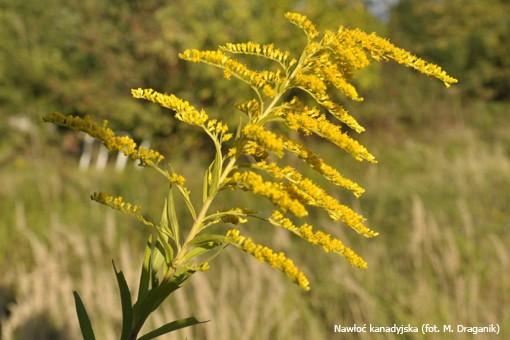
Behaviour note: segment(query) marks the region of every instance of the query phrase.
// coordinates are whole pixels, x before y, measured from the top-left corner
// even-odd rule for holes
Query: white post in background
[[[81,133],[85,136],[84,138],[84,142],[83,149],[79,162],[79,170],[84,171],[88,169],[89,168],[92,156],[92,152],[93,148],[94,138],[90,136],[83,133]]]
[[[96,169],[102,171],[104,170],[107,164],[108,158],[108,150],[105,146],[101,145],[99,151],[96,162]]]
[[[125,168],[128,158],[128,157],[121,152],[118,152],[115,164],[115,171],[118,172],[123,172]]]

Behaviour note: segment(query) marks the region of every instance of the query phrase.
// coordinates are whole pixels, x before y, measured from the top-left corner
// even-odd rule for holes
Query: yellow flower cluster
[[[316,185],[309,179],[306,178],[298,182],[300,184],[288,184],[284,187],[291,195],[291,197],[295,198],[304,204],[313,206],[317,206],[327,211],[329,216],[334,220],[340,220],[358,233],[368,238],[373,237],[379,234],[365,226],[365,218],[348,207],[338,202],[339,201],[326,193],[325,190]]]
[[[220,51],[202,51],[194,49],[189,49],[179,54],[179,57],[185,60],[198,63],[199,62],[204,63],[218,67],[224,70],[227,78],[232,74],[251,85],[262,90],[266,96],[271,97],[275,95],[275,91],[260,73],[249,69],[247,66],[229,57]]]
[[[367,67],[370,63],[370,61],[364,50],[358,45],[350,41],[343,41],[339,40],[336,33],[332,31],[326,30],[324,33],[322,41],[324,45],[334,52],[334,56],[332,56],[339,68],[342,74],[349,78],[353,76],[356,71]]]
[[[128,136],[116,136],[114,132],[108,127],[108,123],[104,121],[102,126],[87,116],[83,118],[76,116],[66,115],[56,112],[44,115],[44,121],[54,123],[75,130],[84,132],[102,142],[109,151],[115,150],[121,152],[127,156],[134,160],[139,160],[141,165],[146,165],[150,163],[160,163],[164,158],[160,153],[154,150],[142,147],[138,147],[136,143]]]
[[[317,29],[313,23],[305,16],[299,13],[291,12],[287,12],[286,14],[285,12],[285,17],[293,24],[300,28],[306,33],[307,37],[311,40],[315,39],[319,34],[319,33]]]
[[[232,244],[237,246],[260,261],[267,263],[272,267],[286,274],[289,278],[303,289],[307,291],[310,290],[309,282],[305,274],[296,267],[292,260],[287,257],[283,252],[276,253],[271,249],[265,246],[253,242],[250,238],[241,235],[238,229],[231,229],[226,233],[227,240]]]
[[[338,200],[331,196],[321,187],[308,178],[305,177],[290,166],[286,166],[282,169],[276,163],[268,163],[263,161],[252,164],[252,167],[265,171],[273,176],[277,179],[287,179],[290,183],[284,184],[284,188],[294,197],[304,204],[319,207],[327,211],[329,216],[334,220],[340,220],[357,232],[367,237],[377,236],[377,232],[374,232],[364,225],[365,219],[348,207],[338,202]]]
[[[319,104],[320,104],[325,108],[336,118],[358,133],[364,132],[365,128],[357,122],[355,118],[347,112],[345,108],[335,103],[328,97],[323,97],[318,100]]]
[[[91,199],[102,204],[109,206],[109,207],[120,211],[126,214],[135,216],[137,218],[141,217],[140,212],[141,208],[138,206],[124,201],[123,197],[119,196],[117,198],[102,192],[98,193],[94,193],[91,195]]]
[[[341,26],[336,34],[328,33],[324,40],[331,44],[342,58],[346,59],[346,63],[350,63],[358,68],[366,67],[369,63],[367,54],[376,61],[392,60],[398,63],[414,69],[419,72],[438,79],[442,81],[447,87],[458,82],[456,79],[448,75],[442,68],[435,64],[429,63],[405,50],[394,46],[390,41],[379,36],[374,33],[369,34],[359,29],[349,29]],[[357,66],[355,60],[362,61]]]
[[[280,71],[281,70],[274,71],[276,72],[265,70],[257,72],[263,80],[264,79],[267,83],[275,85],[275,87],[277,87],[281,84],[282,80],[282,75]]]
[[[254,156],[257,159],[266,159],[269,155],[266,149],[257,143],[253,141],[247,141],[247,142],[243,144],[242,150],[243,154],[248,155]]]
[[[185,182],[185,178],[183,176],[176,173],[171,173],[167,175],[167,178],[171,184],[175,184],[181,186],[183,186]]]
[[[188,102],[179,98],[174,95],[160,93],[151,89],[143,89],[139,88],[137,89],[132,89],[131,92],[133,97],[139,99],[144,99],[158,104],[164,107],[175,111],[175,117],[180,120],[188,124],[193,125],[202,126],[207,121],[208,117],[206,113],[203,109],[199,111]]]
[[[326,117],[315,108],[311,108],[305,107],[301,112],[287,112],[283,117],[290,128],[297,131],[301,131],[307,134],[313,133],[326,139],[340,148],[346,151],[359,161],[365,160],[374,163],[376,163],[375,157],[361,144],[347,135],[348,134],[342,132],[340,127],[327,120]]]
[[[216,119],[215,119],[207,121],[206,130],[211,134],[215,136],[216,136],[220,143],[229,141],[233,136],[233,134],[232,133],[228,133],[228,126],[224,123]]]
[[[335,63],[331,61],[329,53],[324,53],[317,59],[316,70],[320,70],[319,74],[328,82],[349,98],[355,101],[361,101],[364,99],[360,97],[355,87],[350,83],[347,80],[338,67]]]
[[[324,48],[320,42],[314,41],[308,41],[308,42],[304,49],[304,55],[305,57],[302,62],[303,66],[303,69],[306,69],[310,67],[313,63],[314,58],[322,51],[324,50]]]
[[[331,100],[327,93],[327,84],[321,79],[322,73],[321,68],[314,70],[318,75],[299,73],[296,75],[293,82],[294,86],[298,87],[308,93],[321,105],[325,108],[336,118],[359,133],[365,130],[357,121],[354,117],[349,114],[345,109]]]
[[[339,254],[343,256],[353,265],[360,268],[366,269],[368,266],[365,260],[350,248],[345,246],[343,242],[322,231],[314,231],[312,226],[308,224],[304,224],[298,228],[291,220],[286,218],[280,211],[276,210],[271,214],[270,222],[286,229],[297,235],[311,244],[321,246],[325,252],[331,252]]]
[[[458,80],[450,76],[439,66],[428,62],[414,55],[403,49],[397,47],[387,40],[373,33],[369,34],[358,29],[350,29],[340,28],[338,32],[339,39],[350,39],[363,46],[376,61],[391,59],[398,63],[414,69],[419,72],[438,79],[442,81],[447,87],[458,82]]]
[[[239,187],[240,189],[250,191],[254,193],[268,198],[271,202],[285,211],[289,211],[298,217],[304,217],[308,215],[308,212],[302,203],[301,203],[296,199],[292,198],[282,184],[263,180],[261,176],[251,171],[244,172],[235,172],[229,179],[229,184]]]
[[[302,174],[298,173],[296,169],[290,166],[286,166],[283,168],[279,167],[276,163],[272,162],[268,163],[265,161],[260,161],[252,164],[251,166],[257,169],[263,170],[270,174],[277,179],[287,179],[294,183],[299,182],[302,178]]]
[[[248,54],[254,55],[266,58],[277,62],[286,70],[290,67],[297,63],[296,59],[290,56],[289,52],[280,50],[275,48],[273,44],[261,44],[253,42],[249,42],[245,43],[228,43],[220,48],[227,51],[231,53]]]
[[[360,197],[365,191],[359,184],[343,176],[334,168],[328,164],[315,153],[299,143],[285,138],[284,143],[285,149],[295,154],[323,176],[329,181],[337,186],[345,188],[353,192],[356,197]]]
[[[242,103],[236,106],[238,110],[248,115],[248,117],[252,118],[256,118],[257,117],[261,114],[261,110],[260,103],[259,101],[255,99],[250,100]]]
[[[300,72],[295,75],[293,81],[294,85],[301,88],[306,91],[310,93],[314,98],[320,98],[326,95],[327,86],[318,76],[311,74],[307,74]]]
[[[279,157],[282,157],[283,153],[284,147],[283,139],[281,137],[259,125],[251,123],[246,125],[243,129],[244,134],[248,139],[256,142],[260,146],[265,149],[274,153]]]

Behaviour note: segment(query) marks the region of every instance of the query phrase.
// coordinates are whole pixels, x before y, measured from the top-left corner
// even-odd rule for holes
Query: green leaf
[[[219,255],[221,252],[226,246],[227,245],[219,245],[217,246],[209,249],[205,252],[203,252],[195,257],[201,256],[200,257],[200,259],[196,262],[201,263],[208,262],[212,261],[215,257]]]
[[[173,187],[170,187],[166,206],[166,212],[168,220],[170,224],[170,228],[175,239],[176,244],[179,244],[179,225],[176,213],[174,200],[173,193]]]
[[[168,213],[168,201],[169,200],[165,199],[162,213],[159,225],[162,229],[167,231],[174,236],[169,226]]]
[[[166,265],[164,271],[168,265],[169,266],[173,258],[173,248],[168,243],[164,241],[158,240],[156,244],[155,250],[153,252],[153,259],[152,257],[153,265],[153,271],[158,272],[161,266],[164,264]]]
[[[75,290],[73,293],[75,302],[76,310],[78,317],[79,322],[82,335],[84,340],[95,340],[95,336],[93,331],[91,322],[84,305],[78,293]]]
[[[134,324],[134,329],[140,329],[145,321],[152,312],[159,307],[159,306],[171,293],[180,288],[182,283],[191,276],[192,272],[185,272],[175,276],[170,280],[164,281],[159,285],[150,290],[144,299],[137,301],[133,307],[134,313],[136,317]]]
[[[147,293],[149,289],[151,273],[152,269],[151,270],[152,264],[151,265],[152,251],[154,247],[152,240],[152,235],[150,235],[145,248],[144,258],[141,271],[139,285],[139,290],[138,294],[137,301],[143,299]]]
[[[188,252],[183,258],[183,262],[186,263],[193,259],[203,255],[211,252],[212,255],[208,257],[215,257],[217,252],[221,250],[220,246],[224,245],[223,240],[219,241],[215,241],[211,239],[212,240],[205,240],[201,242]],[[205,259],[201,258],[202,262]],[[224,236],[223,237],[224,240]]]
[[[128,340],[131,330],[133,319],[133,313],[131,297],[130,291],[122,271],[117,271],[116,267],[114,262],[112,261],[113,266],[118,283],[121,301],[122,313],[122,325],[121,340]]]
[[[186,254],[183,258],[183,263],[187,263],[193,259],[197,257],[206,253],[212,249],[213,248],[205,247],[201,247],[199,246],[192,249],[188,252]]]
[[[225,235],[217,234],[209,234],[203,233],[205,234],[198,235],[193,238],[189,243],[191,245],[196,246],[206,244],[211,242],[220,243],[224,243],[225,237]]]
[[[211,170],[207,169],[204,174],[203,185],[202,196],[203,202],[205,202],[209,194],[209,181],[210,171]]]
[[[162,335],[187,327],[207,322],[208,321],[199,321],[193,317],[182,319],[171,322],[164,325],[142,336],[137,340],[148,340],[153,339]]]
[[[241,116],[239,119],[239,123],[236,130],[235,137],[236,140],[240,138],[242,131],[243,124],[243,120]]]
[[[217,142],[215,141],[216,150],[215,159],[212,164],[211,180],[210,187],[209,191],[213,193],[217,191],[221,174],[221,171],[223,166],[223,162],[221,149],[221,145]]]
[[[196,213],[193,205],[191,202],[189,195],[189,191],[181,186],[177,186],[182,197],[194,221],[197,218]]]

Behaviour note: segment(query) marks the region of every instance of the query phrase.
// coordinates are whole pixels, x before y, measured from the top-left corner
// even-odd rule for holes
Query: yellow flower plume
[[[286,14],[285,12],[285,17],[293,24],[300,28],[306,33],[307,37],[311,40],[315,39],[319,34],[319,33],[317,29],[313,23],[305,16],[299,13],[291,12],[287,12]]]
[[[160,105],[171,110],[175,111],[175,117],[180,120],[188,124],[193,125],[202,126],[207,121],[208,117],[204,110],[199,111],[188,102],[177,97],[171,94],[165,94],[155,91],[152,89],[143,89],[139,88],[137,89],[132,89],[131,92],[133,97],[139,99],[144,99]]]
[[[304,107],[306,108],[299,112],[287,112],[283,117],[290,128],[297,131],[301,131],[307,134],[313,133],[328,140],[353,156],[356,160],[360,161],[365,160],[373,163],[377,162],[374,156],[362,145],[347,135],[346,133],[342,132],[340,126],[331,123],[320,111],[315,108]]]
[[[261,44],[253,42],[248,42],[244,43],[228,43],[220,47],[223,50],[236,54],[243,54],[254,55],[269,59],[274,61],[280,64],[285,71],[290,67],[297,63],[296,59],[290,56],[290,53],[286,51],[282,51],[276,48],[275,48],[273,44]]]
[[[312,226],[306,223],[299,227],[295,226],[291,220],[287,218],[279,211],[274,210],[269,220],[271,223],[288,230],[311,244],[321,246],[325,252],[332,252],[343,256],[353,265],[359,268],[366,269],[368,265],[365,260],[350,248],[345,246],[343,242],[322,231],[314,231]]]
[[[352,129],[359,133],[365,131],[364,127],[360,125],[358,121],[341,106],[333,102],[327,93],[327,86],[320,76],[322,71],[322,67],[318,70],[314,70],[317,74],[312,74],[298,73],[293,80],[293,85],[301,89],[311,95],[314,100],[320,105],[327,109],[329,113]],[[343,86],[345,91],[355,91],[353,87],[349,88],[346,86],[350,84],[339,83],[341,77],[337,75],[337,78],[334,80],[338,86]],[[333,75],[329,76],[333,78]]]
[[[388,40],[381,37],[374,33],[369,34],[359,29],[349,29],[344,27],[340,27],[336,34],[329,33],[324,39],[333,46],[340,56],[348,59],[347,63],[354,65],[358,68],[362,68],[368,65],[367,53],[373,60],[380,61],[391,60],[408,67],[412,68],[421,73],[439,79],[448,87],[458,82],[458,80],[450,76],[439,66],[426,61],[401,48],[395,46]],[[355,60],[363,60],[362,64],[357,66]]]
[[[266,96],[271,97],[275,95],[275,91],[264,77],[258,72],[251,70],[245,65],[240,62],[229,57],[221,51],[202,51],[194,49],[188,49],[179,54],[179,57],[184,60],[197,63],[205,63],[220,68],[224,70],[224,74],[228,79],[230,75],[234,75],[238,78],[255,87],[261,89]]]
[[[284,149],[283,139],[274,133],[259,125],[255,124],[247,124],[243,129],[245,136],[250,140],[255,142],[266,150],[272,152],[279,157],[282,157]]]
[[[250,238],[241,235],[238,229],[232,229],[227,232],[226,236],[229,243],[233,244],[262,262],[268,263],[272,267],[284,273],[294,282],[306,291],[310,290],[309,281],[303,272],[298,269],[292,260],[287,257],[283,252],[276,253],[271,249],[266,246],[254,243]]]
[[[122,153],[134,160],[139,160],[141,165],[146,165],[150,163],[156,164],[162,161],[165,158],[157,151],[139,146],[128,136],[116,136],[114,132],[108,126],[108,122],[104,121],[102,125],[96,122],[87,116],[83,118],[76,116],[61,114],[63,113],[54,112],[44,116],[44,121],[67,127],[73,130],[84,132],[102,142],[108,150],[112,151],[114,150]]]
[[[314,169],[316,171],[322,175],[331,183],[338,186],[352,191],[355,196],[360,197],[364,192],[366,190],[357,183],[345,177],[337,170],[328,164],[315,153],[307,148],[303,145],[295,141],[288,139],[284,139],[284,145],[285,149],[295,154]]]
[[[243,190],[247,190],[267,198],[276,205],[285,211],[289,211],[298,217],[304,217],[309,214],[303,204],[290,196],[281,183],[276,183],[268,181],[264,181],[261,176],[251,171],[247,171],[245,172],[236,172],[229,178],[229,184],[234,185]]]
[[[281,168],[275,163],[268,163],[263,161],[252,164],[252,167],[262,170],[270,174],[277,179],[286,179],[290,184],[284,184],[284,188],[300,201],[305,204],[319,207],[327,211],[328,215],[334,220],[340,220],[357,232],[366,237],[373,237],[378,235],[378,233],[370,229],[364,224],[365,220],[363,217],[348,207],[342,204],[336,199],[330,195],[321,187],[308,178],[305,177],[292,167],[288,166]]]

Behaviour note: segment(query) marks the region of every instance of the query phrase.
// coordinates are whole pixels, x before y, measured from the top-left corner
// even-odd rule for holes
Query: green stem
[[[261,115],[258,120],[259,121],[263,121],[263,120],[266,116],[270,114],[270,113],[273,108],[285,93],[287,91],[292,80],[295,76],[300,68],[302,67],[302,63],[306,56],[306,50],[305,48],[300,56],[300,57],[296,66],[290,75],[286,80],[282,88],[277,95],[276,95],[268,106]]]

